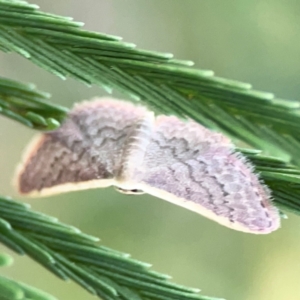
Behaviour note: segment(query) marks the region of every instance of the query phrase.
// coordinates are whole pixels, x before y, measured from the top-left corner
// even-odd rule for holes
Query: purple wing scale
[[[148,193],[195,211],[224,225],[237,230],[255,233],[268,233],[279,228],[279,215],[277,210],[271,203],[269,190],[260,181],[257,175],[253,173],[253,168],[242,155],[234,152],[234,148],[230,141],[222,135],[211,131],[192,121],[184,122],[174,117],[161,116],[157,118],[154,133],[146,151],[143,164],[135,171],[135,180],[141,183],[141,189]]]
[[[72,110],[61,127],[55,131],[43,134],[29,146],[27,153],[24,158],[23,163],[19,166],[16,178],[16,183],[20,193],[35,196],[47,195],[66,191],[109,186],[115,183],[114,179],[122,163],[123,146],[135,123],[143,117],[146,111],[144,108],[137,108],[133,105],[129,103],[103,99],[90,102],[85,102],[78,105]]]

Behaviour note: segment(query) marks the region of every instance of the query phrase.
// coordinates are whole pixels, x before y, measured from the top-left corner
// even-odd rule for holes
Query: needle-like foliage
[[[6,254],[2,253],[0,253],[0,267],[6,266],[10,266],[13,262],[13,258],[10,256]]]
[[[300,158],[297,152],[300,146],[299,137],[300,128],[299,103],[292,101],[276,99],[273,94],[256,91],[252,89],[250,84],[233,81],[213,76],[213,72],[191,68],[192,62],[174,59],[172,54],[155,52],[137,49],[134,44],[122,42],[119,37],[82,30],[83,23],[73,22],[71,18],[46,13],[39,11],[37,6],[21,1],[0,0],[0,50],[7,52],[16,52],[43,68],[63,78],[71,77],[90,85],[98,85],[109,91],[116,89],[136,99],[140,99],[157,111],[166,114],[175,114],[181,117],[190,117],[209,127],[223,132],[271,155],[283,157],[300,166]]]
[[[300,159],[298,155],[300,123],[299,102],[277,99],[271,94],[253,90],[250,84],[233,81],[213,76],[213,72],[192,68],[193,62],[174,59],[172,54],[160,53],[137,49],[133,44],[122,42],[119,37],[82,30],[82,23],[73,22],[71,18],[59,16],[39,11],[37,6],[23,1],[11,0],[0,0],[0,51],[18,53],[44,69],[64,79],[70,77],[89,85],[97,85],[110,92],[114,89],[130,96],[134,100],[140,100],[159,113],[176,115],[182,118],[189,117],[214,130],[218,130],[259,150],[239,149],[252,163],[262,179],[271,190],[275,203],[283,209],[300,213]],[[104,300],[112,300],[116,299],[129,300],[214,299],[197,294],[197,290],[170,283],[167,276],[149,270],[149,265],[129,258],[129,255],[95,244],[95,238],[82,234],[79,230],[61,223],[54,218],[31,211],[26,205],[0,197],[0,242],[21,255],[27,254],[57,276],[65,280],[70,279]],[[0,77],[0,113],[36,130],[52,130],[58,127],[68,111],[66,108],[47,102],[48,94],[38,91],[31,85],[23,84]],[[7,279],[0,277],[0,300],[17,299],[12,296],[2,297],[6,291],[22,293],[24,299],[43,299],[34,297],[33,289]]]
[[[36,90],[34,85],[30,84],[23,84],[15,81],[0,77],[0,114],[1,114],[17,121],[31,128],[43,130],[52,130],[57,128],[68,110],[65,108],[58,105],[53,105],[46,101],[50,95]]]
[[[0,276],[0,300],[57,300],[56,298],[38,289],[32,287],[26,284],[4,277]],[[0,267],[8,265],[12,263],[12,258],[6,254],[0,253]]]
[[[169,282],[169,276],[149,270],[150,265],[130,258],[128,254],[122,253],[96,244],[97,238],[81,233],[78,229],[61,223],[55,218],[29,210],[28,205],[0,197],[0,242],[22,256],[26,254],[63,280],[72,280],[94,295],[98,296],[104,300],[140,300],[144,299],[159,300],[212,300],[217,299],[198,294],[199,290],[182,286]],[[0,279],[0,294],[1,292],[1,277]]]

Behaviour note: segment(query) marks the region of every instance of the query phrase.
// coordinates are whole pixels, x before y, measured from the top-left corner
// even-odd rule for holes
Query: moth
[[[198,213],[232,229],[255,234],[267,234],[279,228],[280,224],[279,212],[272,203],[270,192],[254,171],[253,167],[241,154],[236,152],[230,140],[222,134],[214,132],[191,120],[181,120],[173,116],[156,115],[145,108],[128,102],[106,98],[100,98],[78,104],[72,109],[59,129],[39,135],[28,147],[23,159],[16,172],[15,183],[20,193],[29,196],[46,196],[64,192],[113,186],[119,191],[132,194],[147,193]]]

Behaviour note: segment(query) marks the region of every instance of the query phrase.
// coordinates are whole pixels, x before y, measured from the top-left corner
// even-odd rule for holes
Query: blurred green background
[[[78,227],[87,233],[100,237],[104,245],[132,254],[134,258],[153,263],[155,270],[172,275],[177,283],[201,288],[204,294],[235,300],[265,300],[300,299],[300,217],[289,214],[289,220],[283,220],[281,229],[271,235],[258,236],[236,232],[221,226],[194,213],[150,196],[128,196],[119,194],[111,188],[79,192],[41,199],[26,200],[35,209],[57,217],[62,221]],[[238,1],[228,0],[184,0],[141,0],[88,0],[36,1],[42,10],[72,17],[76,20],[85,22],[85,28],[124,37],[125,41],[136,43],[140,48],[174,53],[177,58],[193,60],[198,68],[212,69],[220,76],[252,83],[255,88],[276,93],[280,97],[300,100],[299,94],[300,68],[299,56],[300,50],[299,23],[300,2],[296,0],[242,0]],[[89,88],[73,80],[63,81],[16,55],[0,53],[0,75],[18,80],[36,83],[39,88],[53,94],[52,101],[71,107],[72,103],[105,93],[98,87]],[[0,193],[20,199],[11,186],[11,180],[15,166],[19,161],[23,149],[35,132],[2,117],[0,121]],[[51,293],[61,299],[96,299],[73,283],[64,283],[26,257],[17,257],[14,267],[0,269],[1,273],[33,285]]]

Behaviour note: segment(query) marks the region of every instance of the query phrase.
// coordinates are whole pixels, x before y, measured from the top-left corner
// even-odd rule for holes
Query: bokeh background
[[[282,229],[268,236],[257,236],[236,232],[221,226],[194,213],[150,196],[128,196],[119,194],[111,188],[79,192],[35,200],[22,199],[30,203],[34,209],[57,217],[62,221],[78,227],[87,233],[100,237],[104,245],[132,254],[134,258],[153,263],[155,270],[172,275],[177,283],[201,288],[204,294],[221,297],[232,300],[300,300],[300,218],[288,213],[289,219],[282,222]],[[300,64],[299,60],[300,2],[296,0],[243,0],[239,1],[229,0],[187,0],[183,1],[165,0],[85,0],[43,1],[34,0],[45,11],[73,17],[77,20],[85,22],[85,28],[124,37],[125,41],[132,42],[145,49],[174,53],[177,58],[193,60],[198,68],[215,70],[216,75],[252,83],[256,89],[274,92],[280,97],[300,100]],[[99,88],[89,88],[78,82],[71,80],[63,81],[16,55],[0,53],[0,75],[18,80],[36,83],[39,88],[52,94],[52,101],[70,107],[75,102],[105,93]],[[0,120],[0,193],[21,199],[11,186],[13,171],[20,158],[23,149],[35,132],[3,117]],[[33,285],[51,293],[61,299],[95,299],[73,283],[64,283],[26,257],[17,257],[13,267],[1,269],[1,273]]]

